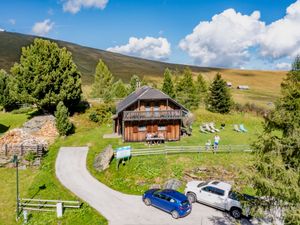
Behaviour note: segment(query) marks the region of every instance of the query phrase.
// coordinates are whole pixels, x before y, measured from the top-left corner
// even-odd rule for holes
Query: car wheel
[[[175,210],[171,212],[171,214],[174,219],[178,219],[179,217],[179,213]]]
[[[187,197],[190,203],[195,203],[196,201],[196,195],[193,193],[187,193]]]
[[[230,213],[232,217],[236,219],[240,219],[241,217],[241,209],[233,207],[232,209],[231,207]]]
[[[145,198],[144,201],[145,205],[150,206],[151,204],[151,200],[149,198]]]

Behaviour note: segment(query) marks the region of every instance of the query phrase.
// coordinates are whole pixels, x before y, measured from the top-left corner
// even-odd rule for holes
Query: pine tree
[[[112,90],[114,97],[119,98],[123,98],[127,96],[128,94],[128,89],[121,79],[118,80],[118,81],[113,84]]]
[[[258,194],[265,197],[264,203],[269,203],[267,206],[273,205],[275,203],[283,207],[289,204],[289,207],[284,210],[284,216],[285,224],[300,224],[300,212],[299,208],[300,200],[300,57],[296,57],[291,70],[282,83],[281,87],[282,97],[275,104],[275,108],[266,118],[264,126],[264,132],[259,137],[257,141],[253,144],[255,149],[254,177],[251,177]]]
[[[101,98],[110,99],[113,97],[108,95],[112,92],[111,91],[113,83],[113,79],[114,79],[112,74],[104,62],[100,59],[96,67],[96,69],[94,77],[94,81],[92,89],[92,96],[95,97]]]
[[[174,86],[172,80],[172,76],[171,71],[167,68],[166,67],[164,74],[164,78],[163,82],[162,91],[163,92],[168,95],[172,98],[175,98]]]
[[[196,90],[192,76],[192,72],[191,72],[190,68],[186,67],[183,72],[182,78],[181,76],[176,84],[176,97],[178,101],[186,107],[190,109],[194,109],[198,107],[198,105],[199,99],[198,101]]]
[[[29,103],[37,105],[39,109],[54,110],[56,105],[61,101],[69,108],[77,104],[81,98],[81,76],[75,64],[72,60],[72,54],[65,48],[59,48],[57,44],[47,40],[39,39],[35,39],[33,43],[27,47],[23,47],[21,56],[20,63],[17,63],[12,67],[11,72],[14,78],[14,86],[18,93],[18,100],[25,103]]]
[[[0,70],[0,106],[2,106],[4,110],[11,110],[17,107],[17,100],[13,95],[11,90],[13,83],[12,77],[3,70]]]
[[[229,113],[231,109],[232,105],[232,100],[230,92],[226,84],[225,80],[222,79],[221,74],[217,73],[217,74],[214,79],[209,88],[209,91],[206,104],[207,110],[211,111],[212,112],[216,112],[224,114]]]
[[[201,74],[198,74],[197,79],[195,83],[196,93],[198,97],[199,101],[199,104],[204,101],[205,98],[207,94],[208,89],[207,86],[206,82]]]
[[[69,113],[67,107],[63,104],[62,100],[57,106],[55,114],[56,122],[56,126],[58,131],[61,136],[65,136],[71,133],[71,132],[73,128],[73,124],[70,122],[69,117]]]
[[[130,83],[129,93],[131,93],[135,91],[140,85],[141,82],[139,77],[137,75],[133,75],[131,78]]]

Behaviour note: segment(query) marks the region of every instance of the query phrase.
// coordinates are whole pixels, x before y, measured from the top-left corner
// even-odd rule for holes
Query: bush
[[[115,106],[112,104],[106,104],[104,103],[97,106],[92,109],[89,115],[89,119],[94,122],[101,124],[106,123],[110,121],[111,117],[115,112]]]
[[[63,136],[65,136],[72,133],[74,127],[72,123],[70,122],[69,117],[69,113],[67,107],[62,103],[64,102],[59,102],[59,103],[57,106],[55,114],[56,120],[56,126],[60,135]]]
[[[248,103],[244,104],[244,105],[239,103],[235,103],[234,106],[234,110],[238,112],[244,112],[251,113],[251,112],[256,114],[258,116],[265,116],[269,112],[268,110],[253,103]]]
[[[28,152],[25,156],[24,159],[30,162],[31,163],[35,160],[37,156],[36,152],[30,152],[32,151]]]

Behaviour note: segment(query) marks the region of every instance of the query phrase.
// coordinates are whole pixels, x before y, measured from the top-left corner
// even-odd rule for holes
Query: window
[[[213,181],[212,183],[213,185],[217,185],[221,182],[217,181]]]
[[[158,127],[158,131],[165,131],[166,130],[166,126],[164,125],[159,125]]]
[[[210,182],[208,181],[204,182],[202,182],[197,185],[198,189],[199,188],[208,184]]]
[[[214,194],[216,194],[220,196],[224,196],[225,191],[221,189],[215,188],[214,189]]]
[[[189,201],[186,200],[181,202],[181,206],[185,206],[189,205]]]
[[[202,190],[207,192],[221,196],[224,196],[224,192],[225,194],[224,190],[219,189],[214,187],[208,186],[203,188],[202,189]]]
[[[135,126],[133,128],[133,133],[138,133],[138,128],[139,127]]]
[[[205,186],[207,187],[202,188],[202,191],[208,192],[212,193],[213,191],[213,187],[209,186]]]
[[[141,132],[145,132],[146,130],[146,126],[145,125],[141,125],[138,127],[138,131]]]

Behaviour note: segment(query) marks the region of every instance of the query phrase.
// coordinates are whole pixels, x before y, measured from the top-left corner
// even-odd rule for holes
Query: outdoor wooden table
[[[160,143],[164,143],[165,142],[165,138],[161,137],[153,137],[149,138],[146,138],[146,142],[150,144],[153,144],[158,143],[156,144]]]

